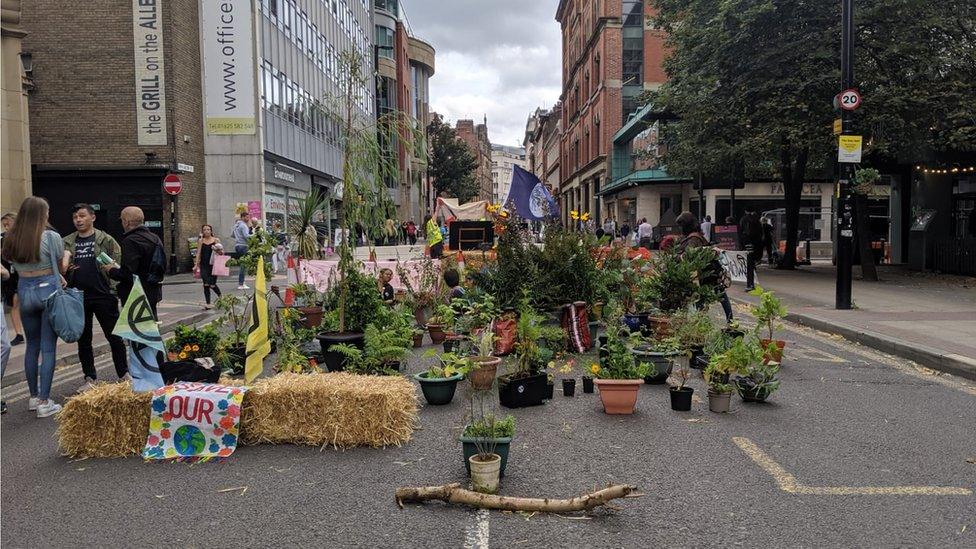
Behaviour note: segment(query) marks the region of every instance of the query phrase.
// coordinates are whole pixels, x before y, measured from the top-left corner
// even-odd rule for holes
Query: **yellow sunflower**
[[[187,354],[186,352],[180,352],[178,356],[179,356],[180,359],[186,359],[188,355]]]
[[[591,373],[595,375],[599,373],[601,369],[599,365],[596,363],[592,363],[590,367],[590,369]]]
[[[200,351],[200,349],[199,345],[194,344],[193,346],[192,344],[192,349],[190,349],[194,352],[196,352]]]
[[[577,210],[571,210],[570,215],[570,216],[573,220],[577,220],[580,218],[579,213]]]

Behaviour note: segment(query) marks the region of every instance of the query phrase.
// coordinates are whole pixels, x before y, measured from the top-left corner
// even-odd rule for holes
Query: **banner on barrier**
[[[735,250],[720,250],[719,260],[733,282],[746,282],[747,266],[747,252]],[[754,272],[754,282],[758,285],[758,277]]]

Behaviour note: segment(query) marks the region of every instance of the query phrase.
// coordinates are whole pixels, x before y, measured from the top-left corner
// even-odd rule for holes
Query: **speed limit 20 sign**
[[[840,93],[838,97],[840,108],[845,110],[852,111],[858,108],[861,103],[861,97],[857,90],[853,89],[847,89]]]

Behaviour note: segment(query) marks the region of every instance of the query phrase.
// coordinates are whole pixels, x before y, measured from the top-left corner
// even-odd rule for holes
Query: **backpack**
[[[147,283],[159,284],[164,280],[167,264],[165,252],[161,243],[157,240],[148,270],[147,277]]]

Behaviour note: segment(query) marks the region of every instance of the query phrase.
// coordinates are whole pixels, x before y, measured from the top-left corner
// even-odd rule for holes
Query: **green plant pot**
[[[509,455],[509,451],[512,437],[502,437],[493,439],[488,442],[494,442],[494,453],[498,454],[501,458],[500,476],[504,476]],[[462,444],[463,457],[467,474],[470,475],[470,463],[469,458],[477,453],[477,448],[476,441],[483,440],[476,437],[470,437],[462,436],[458,438]]]
[[[456,374],[448,378],[427,378],[424,371],[413,376],[420,384],[424,397],[428,404],[433,405],[445,405],[450,403],[453,399],[456,390],[457,382],[464,377],[460,374]]]
[[[647,376],[643,377],[646,384],[661,384],[665,383],[673,368],[673,364],[671,357],[677,356],[680,353],[662,353],[638,349],[634,349],[633,353],[637,363],[646,362],[653,363],[656,371],[654,375]]]

